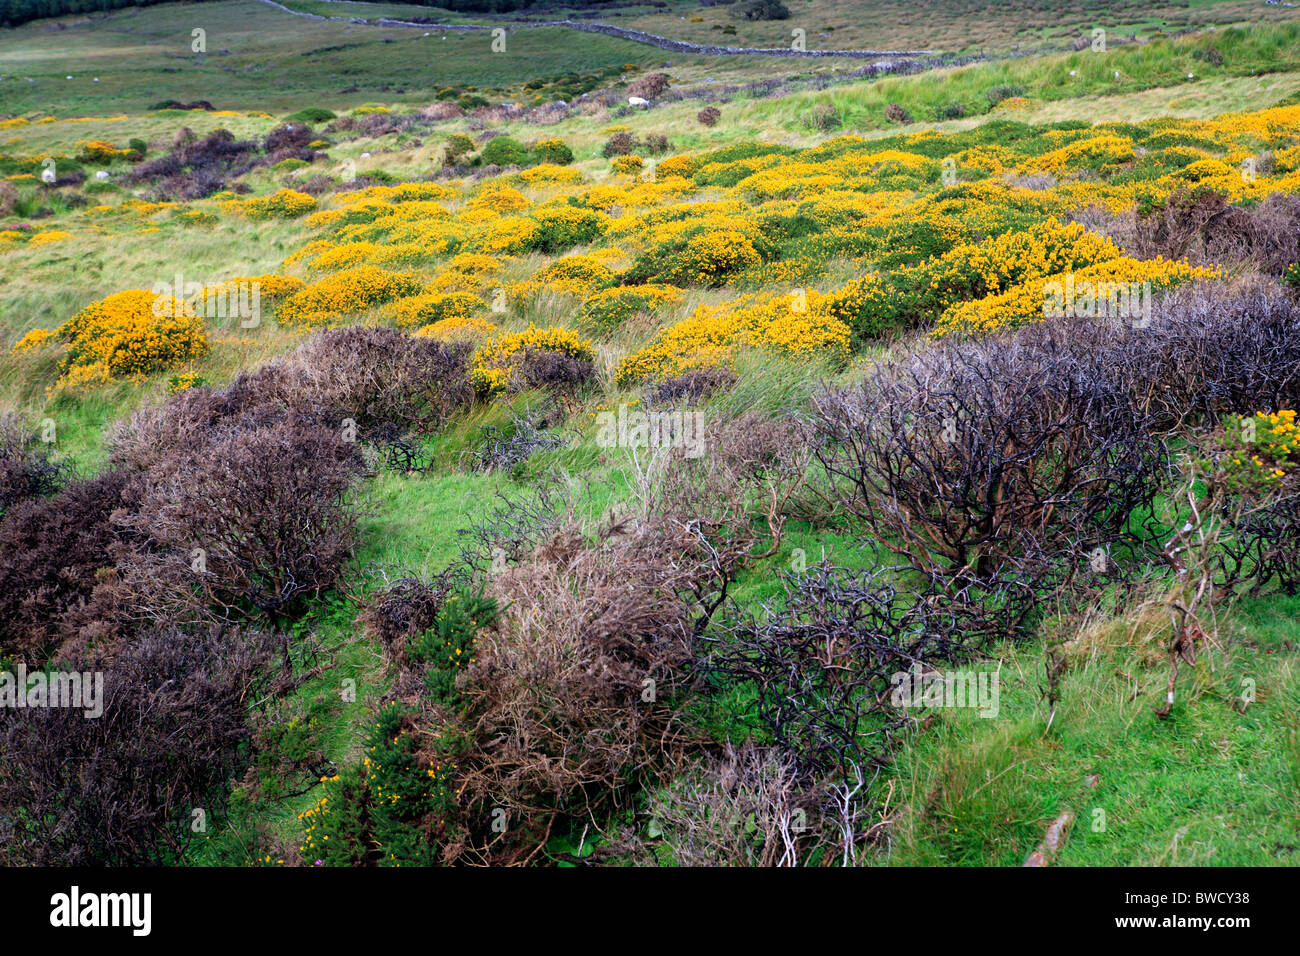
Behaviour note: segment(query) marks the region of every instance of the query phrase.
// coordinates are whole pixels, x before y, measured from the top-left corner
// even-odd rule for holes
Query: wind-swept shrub
[[[1224,414],[1249,414],[1261,409],[1296,408],[1300,403],[1300,309],[1275,282],[1244,279],[1230,283],[1202,282],[1186,285],[1158,299],[1149,318],[1134,327],[1108,323],[1083,323],[1072,330],[1079,347],[1105,354],[1109,374],[1131,394],[1136,405],[1153,418],[1158,429],[1168,433],[1217,424]]]
[[[493,627],[479,634],[472,663],[459,683],[466,743],[458,757],[468,836],[463,852],[473,858],[520,861],[534,855],[557,816],[626,805],[634,779],[659,776],[686,738],[675,705],[692,683],[693,644],[722,602],[738,570],[749,561],[771,553],[780,541],[782,505],[802,482],[807,459],[796,426],[747,418],[731,424],[713,423],[708,455],[688,459],[683,449],[663,450],[641,480],[645,508],[610,514],[590,537],[576,523],[570,506],[544,519],[553,531],[530,536],[537,543],[512,562],[502,552],[486,580],[486,592],[502,610]],[[505,836],[487,826],[495,809],[508,821]],[[751,519],[750,507],[762,501],[768,527]]]
[[[202,447],[177,449],[137,478],[143,488],[138,512],[122,519],[146,544],[119,559],[125,581],[149,616],[192,618],[214,613],[219,617],[287,613],[296,600],[334,584],[352,553],[357,527],[351,488],[363,469],[358,443],[344,421],[333,426],[289,416],[268,424],[235,420],[218,427]]]
[[[1023,580],[1027,595],[1057,569],[1122,540],[1130,513],[1151,503],[1167,470],[1167,453],[1151,419],[1109,375],[1098,357],[1071,351],[1064,323],[1048,335],[925,349],[873,369],[858,388],[823,392],[815,401],[819,442],[813,447],[826,476],[825,493],[857,521],[922,572],[985,585],[1010,579]]]
[[[1253,210],[1231,205],[1224,197],[1207,188],[1177,190],[1158,205],[1137,218],[1132,254],[1147,258],[1186,259],[1198,263],[1236,264],[1253,261],[1266,275],[1281,276],[1289,265],[1300,260],[1300,197],[1279,193],[1270,194]]]
[[[127,531],[110,521],[114,512],[134,506],[125,473],[111,470],[96,478],[72,482],[52,497],[31,498],[13,505],[0,521],[0,655],[17,657],[35,665],[43,663],[49,653],[65,640],[74,640],[84,632],[84,640],[106,640],[117,636],[116,613],[93,602],[94,591],[112,569],[111,546],[130,537]]]
[[[0,764],[0,813],[10,829],[0,846],[0,861],[6,865],[155,865],[180,862],[194,830],[192,813],[198,807],[210,815],[220,810],[231,779],[239,774],[251,735],[247,705],[268,661],[268,641],[261,635],[236,630],[201,636],[168,627],[140,636],[102,675],[102,715],[89,720],[80,709],[53,707],[24,710],[0,707],[0,742],[6,757]]]
[[[66,465],[51,459],[51,445],[38,441],[35,433],[26,428],[16,416],[0,414],[0,519],[14,505],[23,500],[48,496],[56,492],[66,477]]]

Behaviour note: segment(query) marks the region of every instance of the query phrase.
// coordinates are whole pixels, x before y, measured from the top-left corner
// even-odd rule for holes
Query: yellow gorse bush
[[[116,377],[149,375],[201,357],[208,351],[209,343],[202,319],[195,315],[187,315],[184,303],[160,297],[148,290],[126,290],[109,296],[86,307],[57,330],[58,337],[70,344],[63,361],[61,384],[74,384]]]
[[[242,200],[231,200],[221,204],[224,210],[232,212],[240,212],[252,219],[263,220],[278,218],[293,218],[303,215],[317,208],[317,200],[309,194],[290,189],[281,189],[266,196]]]
[[[394,300],[383,308],[383,314],[401,326],[423,326],[453,318],[466,319],[483,311],[486,304],[476,295],[464,292],[439,293],[433,292]]]
[[[414,334],[419,337],[426,337],[449,341],[474,341],[499,334],[500,330],[496,325],[478,316],[453,315],[419,328]]]
[[[58,341],[56,333],[52,330],[37,328],[29,331],[11,348],[11,354],[19,354],[46,344],[52,340]]]
[[[339,272],[304,287],[290,296],[280,307],[278,317],[282,325],[306,327],[325,324],[338,318],[365,312],[398,298],[415,295],[421,291],[422,281],[416,277],[389,271],[373,266],[361,266]]]
[[[758,295],[717,306],[701,305],[686,319],[662,331],[648,347],[627,357],[619,365],[614,376],[619,384],[630,384],[639,380],[671,377],[692,369],[731,362],[737,349],[748,347],[771,350],[790,356],[841,360],[849,354],[850,328],[831,311],[838,300],[834,296],[804,291],[791,295]]]
[[[561,327],[538,328],[530,324],[526,331],[515,333],[503,333],[491,339],[477,350],[472,357],[468,378],[479,395],[489,395],[508,389],[516,371],[528,352],[536,351],[560,353],[581,361],[591,361],[594,357],[591,341],[568,329]]]
[[[1150,303],[1145,288],[1154,293],[1191,279],[1216,277],[1217,269],[1190,266],[1186,263],[1160,259],[1142,260],[1121,256],[1078,271],[1047,276],[1015,286],[1005,292],[954,305],[942,314],[931,333],[936,338],[954,334],[985,334],[1052,317],[1051,284],[1058,284],[1062,290],[1073,293],[1072,300],[1062,308],[1075,314],[1110,315],[1136,322],[1143,321],[1142,308]]]

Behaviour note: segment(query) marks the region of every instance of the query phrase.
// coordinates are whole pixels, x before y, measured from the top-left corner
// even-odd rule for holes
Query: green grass
[[[1002,650],[1001,715],[989,721],[965,712],[941,712],[872,784],[872,798],[889,819],[888,864],[1020,864],[1063,810],[1078,816],[1058,858],[1061,865],[1252,864],[1293,861],[1300,840],[1294,808],[1300,776],[1294,649],[1300,600],[1272,595],[1240,604],[1224,623],[1222,642],[1180,679],[1180,699],[1168,721],[1154,717],[1167,667],[1148,633],[1105,625],[1072,648],[1063,699],[1050,733],[1044,731],[1039,640]],[[293,109],[323,105],[341,114],[363,103],[427,104],[441,85],[511,88],[534,78],[664,62],[663,50],[555,29],[512,31],[507,55],[487,54],[488,35],[450,31],[446,37],[294,18],[249,0],[129,10],[55,31],[40,23],[0,33],[5,112],[126,119],[24,126],[0,133],[0,149],[24,154],[73,153],[79,139],[143,137],[158,156],[179,126],[260,138]],[[882,119],[885,105],[900,102],[921,121],[906,130],[973,128],[988,120],[986,90],[998,85],[1023,86],[1030,108],[998,116],[1033,123],[1143,119],[1165,114],[1205,117],[1231,110],[1261,108],[1300,91],[1300,26],[1290,22],[1084,53],[1015,59],[763,99],[740,96],[722,105],[723,121],[712,130],[694,123],[699,102],[688,100],[632,117],[578,116],[544,129],[511,122],[494,126],[525,141],[558,135],[575,150],[579,170],[596,182],[608,171],[599,151],[613,123],[670,136],[677,152],[755,140],[801,146],[846,133],[873,137],[900,132]],[[595,446],[593,408],[639,397],[606,387],[569,410],[567,448],[536,454],[518,474],[470,472],[465,457],[488,427],[540,409],[542,397],[522,394],[510,405],[479,406],[427,441],[434,468],[409,476],[384,470],[366,485],[359,549],[346,589],[316,598],[295,630],[296,647],[311,635],[333,658],[333,665],[290,695],[284,713],[318,714],[313,742],[337,766],[356,758],[360,733],[391,679],[381,650],[359,634],[358,604],[390,575],[438,573],[458,558],[459,531],[488,515],[501,492],[520,492],[538,475],[556,469],[573,476],[581,515],[591,526],[615,505],[631,501],[628,453]],[[185,226],[163,213],[146,222],[98,227],[88,212],[53,203],[42,223],[70,227],[72,240],[4,252],[5,284],[0,296],[0,409],[57,421],[60,452],[88,474],[102,466],[107,427],[141,403],[160,398],[162,379],[120,383],[81,395],[49,393],[54,359],[6,354],[30,328],[53,328],[103,294],[184,276],[202,282],[282,270],[283,258],[312,236],[301,222],[254,223],[232,215],[209,227]],[[847,527],[790,520],[778,553],[742,571],[731,593],[743,609],[780,596],[779,572],[822,559],[856,570],[871,566],[869,552]],[[195,850],[192,863],[250,863],[259,826],[289,844],[314,796],[254,790],[243,792]],[[722,418],[799,409],[820,381],[851,378],[855,371],[784,361],[747,360],[736,388],[707,406]],[[768,43],[792,26],[820,16],[838,45],[942,46],[949,18],[923,31],[934,4],[912,4],[897,34],[872,23],[838,26],[847,13],[829,2],[796,0],[791,23],[745,25],[729,43]],[[338,176],[345,160],[411,180],[435,169],[440,139],[468,126],[457,120],[426,134],[342,143],[312,170]],[[242,342],[228,328],[194,370],[216,384],[291,347],[298,337],[269,323]],[[773,74],[772,61],[670,56],[679,83],[740,81]],[[1056,25],[1017,27],[990,14],[985,33],[991,46],[1022,40],[1056,44],[1092,21],[1085,10]],[[1242,18],[1247,4],[1201,3],[1134,18],[1126,30],[1168,27],[1179,17]],[[432,8],[290,0],[299,9],[336,15],[437,15]],[[672,33],[701,8],[674,0],[666,15],[639,7],[619,22]],[[211,99],[217,107],[277,114],[146,113],[148,104],[163,99]],[[575,302],[550,296],[514,319],[563,324],[572,318]],[[740,692],[698,716],[717,737],[727,734],[745,700]],[[833,102],[845,125],[829,133],[810,128],[808,115],[822,101]],[[936,105],[957,101],[979,115],[941,123],[929,121]],[[783,62],[778,71],[835,72],[859,63]],[[1242,713],[1230,703],[1247,677],[1256,681],[1259,699]],[[694,292],[663,324],[730,292]],[[260,170],[244,178],[257,194],[277,187],[283,174]],[[208,30],[208,55],[191,56],[187,40],[194,26]],[[623,335],[601,345],[606,360],[639,343]],[[1225,55],[1222,67],[1210,67],[1192,53],[1212,46]],[[15,217],[44,215],[33,189]],[[512,263],[507,279],[525,278],[536,262]],[[357,680],[357,701],[340,700],[344,679]],[[704,29],[727,11],[706,7]]]
[[[1043,663],[1037,642],[1006,652],[1001,663],[999,717],[985,720],[971,711],[935,711],[937,719],[902,751],[897,765],[874,782],[874,794],[894,811],[888,862],[895,865],[1019,865],[1038,844],[1050,822],[1067,809],[1077,817],[1055,860],[1060,866],[1271,865],[1300,862],[1300,822],[1294,812],[1300,783],[1295,716],[1300,700],[1300,680],[1292,651],[1300,635],[1300,599],[1271,596],[1242,603],[1224,622],[1221,649],[1203,649],[1196,667],[1179,675],[1178,700],[1168,720],[1152,712],[1162,702],[1168,666],[1158,649],[1144,644],[1141,627],[1132,642],[1075,648],[1052,729],[1045,734],[1045,708],[1039,697]],[[1256,682],[1258,700],[1240,713],[1233,705],[1248,677]]]
[[[664,50],[611,37],[575,33],[561,28],[518,30],[509,35],[505,52],[492,53],[490,32],[450,31],[427,36],[413,28],[384,28],[310,20],[249,0],[197,4],[171,4],[121,11],[95,22],[71,20],[67,29],[52,31],[44,20],[0,32],[0,73],[3,77],[5,112],[54,111],[61,116],[99,116],[141,112],[160,100],[209,100],[219,109],[258,109],[285,113],[309,106],[326,106],[338,112],[381,98],[386,102],[427,104],[438,87],[513,87],[534,79],[617,68],[629,63],[644,67],[664,61]],[[193,29],[206,30],[207,53],[191,53]],[[700,62],[699,58],[675,58],[678,63]]]

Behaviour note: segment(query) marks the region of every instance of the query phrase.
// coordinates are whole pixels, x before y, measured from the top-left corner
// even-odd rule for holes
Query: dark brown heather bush
[[[250,739],[246,708],[268,660],[268,642],[260,635],[230,631],[202,637],[169,628],[141,635],[103,675],[102,715],[90,720],[80,708],[0,709],[0,815],[8,831],[0,841],[0,865],[155,865],[178,860],[192,834],[192,810],[218,811],[241,764],[241,749]]]
[[[724,367],[715,367],[689,371],[671,379],[649,385],[646,390],[643,401],[646,408],[685,404],[690,405],[695,404],[717,391],[731,387],[737,380],[736,373]]]
[[[73,482],[52,498],[30,499],[15,505],[0,521],[0,656],[12,655],[34,665],[44,664],[50,651],[63,640],[76,637],[85,627],[87,638],[110,638],[117,632],[112,613],[96,624],[94,614],[88,614],[88,606],[104,571],[112,568],[111,547],[127,538],[127,531],[110,521],[115,512],[132,507],[127,478],[122,472],[110,471],[97,478]]]
[[[469,405],[474,395],[464,372],[470,348],[463,344],[447,344],[431,339],[412,336],[389,328],[356,326],[317,333],[285,361],[283,373],[297,396],[310,405],[348,414],[363,427],[384,423],[427,432],[441,426],[449,415]]]
[[[670,79],[665,73],[651,73],[637,79],[628,85],[628,95],[634,97],[639,97],[652,101],[667,91],[670,86]]]
[[[591,362],[575,358],[561,353],[529,348],[512,372],[510,389],[554,389],[560,392],[572,391],[591,379],[594,374],[594,367]]]
[[[891,103],[887,105],[884,115],[887,121],[898,124],[907,125],[914,122],[912,115],[903,107],[895,103]]]
[[[119,568],[144,616],[189,619],[211,609],[220,617],[259,612],[275,616],[286,613],[297,599],[333,585],[351,555],[357,529],[352,487],[364,470],[359,445],[343,424],[333,427],[288,419],[268,425],[237,420],[221,424],[202,446],[178,449],[139,476],[140,500],[137,512],[120,518],[145,544],[119,556]]]
[[[1110,375],[1103,355],[1071,350],[1064,325],[1015,337],[928,347],[875,368],[857,389],[824,391],[815,401],[819,441],[813,447],[826,477],[823,493],[876,538],[890,545],[922,573],[985,586],[1019,580],[1027,596],[1057,570],[1071,567],[1094,549],[1117,543],[1133,510],[1149,506],[1168,472],[1167,452],[1151,418]]]
[[[1292,262],[1300,261],[1300,196],[1271,194],[1253,210],[1230,205],[1223,196],[1205,189],[1175,191],[1163,204],[1146,215],[1137,217],[1132,253],[1141,258],[1189,259],[1194,262],[1233,265],[1252,262],[1263,274],[1279,277]]]
[[[708,127],[716,126],[721,117],[721,110],[713,106],[708,106],[697,112],[697,121],[702,125]]]
[[[636,143],[635,135],[630,132],[624,131],[613,134],[602,149],[602,155],[607,158],[619,155],[629,155],[633,150]]]
[[[353,327],[321,331],[308,339],[290,356],[239,376],[225,389],[200,388],[185,390],[164,403],[139,409],[128,421],[112,428],[108,440],[111,460],[140,472],[174,449],[195,448],[208,440],[214,429],[233,418],[251,415],[263,423],[277,420],[290,413],[333,427],[349,417],[358,425],[363,439],[374,426],[393,425],[402,430],[428,431],[441,425],[450,414],[472,402],[473,394],[464,373],[469,347],[411,336],[390,328]]]
[[[52,495],[66,478],[66,468],[60,463],[51,460],[50,446],[39,442],[36,435],[14,416],[0,414],[0,518],[13,505],[27,499]]]
[[[1158,300],[1149,321],[1138,327],[1083,323],[1057,339],[1062,346],[1103,355],[1108,373],[1126,390],[1143,413],[1151,416],[1157,429],[1169,433],[1216,424],[1223,413],[1248,414],[1256,411],[1295,408],[1300,399],[1300,308],[1271,280],[1247,279],[1229,283],[1208,282],[1188,284]],[[1045,333],[1034,331],[1025,334],[1039,336]]]
[[[397,580],[380,592],[363,610],[359,619],[367,634],[391,650],[406,640],[417,637],[433,625],[448,589],[444,582],[427,583],[415,577],[408,577]]]

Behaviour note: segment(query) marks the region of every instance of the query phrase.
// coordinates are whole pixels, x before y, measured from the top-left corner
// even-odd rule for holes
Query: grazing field
[[[223,0],[31,22],[0,37],[0,669],[102,672],[105,713],[0,708],[0,861],[8,865],[998,865],[1134,866],[1291,864],[1300,845],[1300,672],[1300,26],[1288,8],[1239,3],[965,5],[792,2],[789,21],[745,21],[726,5],[620,6],[606,21],[668,36],[764,46],[811,20],[840,46],[1035,53],[872,78],[859,61],[683,56],[615,37],[513,24],[497,54],[490,31],[424,31],[303,19],[250,0]],[[290,1],[292,9],[338,16],[431,15],[428,7]],[[1066,49],[1099,23],[1115,25],[1106,48]],[[446,22],[506,22],[450,12]]]

